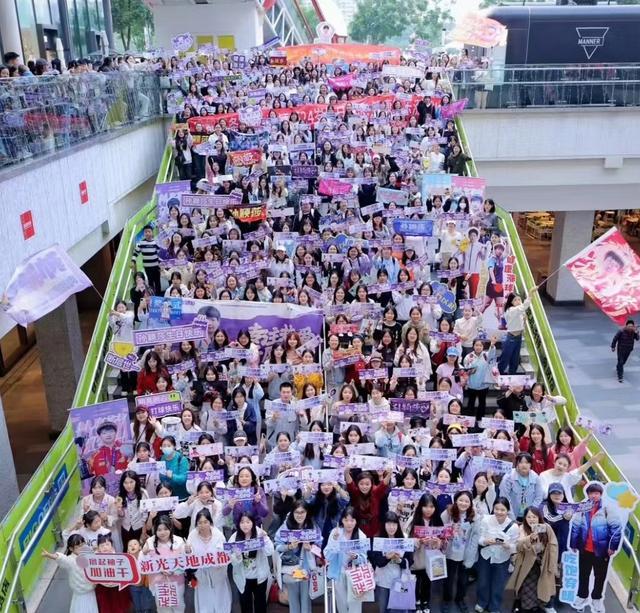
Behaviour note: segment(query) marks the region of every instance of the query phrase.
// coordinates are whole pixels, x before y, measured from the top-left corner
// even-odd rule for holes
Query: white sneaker
[[[605,613],[604,599],[602,598],[600,599],[596,599],[592,600],[591,605],[591,609],[592,613]]]
[[[556,612],[555,608],[551,607],[545,607],[544,609],[545,613],[556,613]]]
[[[573,604],[572,603],[572,608],[576,610],[577,611],[583,611],[589,602],[589,598],[584,598],[576,597],[576,598]]]
[[[484,608],[477,604],[476,604],[474,608],[474,611],[477,613],[482,613],[484,612]]]

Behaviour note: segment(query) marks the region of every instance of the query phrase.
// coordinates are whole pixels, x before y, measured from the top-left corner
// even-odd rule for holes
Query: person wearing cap
[[[270,267],[270,277],[278,277],[282,276],[282,273],[287,273],[291,279],[294,275],[294,265],[288,255],[284,244],[277,244],[274,250],[274,252]]]
[[[462,397],[463,395],[463,388],[466,382],[460,375],[459,365],[460,349],[456,346],[449,346],[446,351],[446,361],[439,365],[436,370],[436,375],[437,381],[445,377],[450,379],[453,383],[451,392],[453,396]]]
[[[124,455],[120,449],[120,443],[117,439],[117,425],[112,421],[104,421],[97,427],[97,433],[101,444],[97,451],[89,458],[88,464],[91,474],[95,476],[102,476],[114,473],[118,471],[126,470],[128,463],[128,458]]]
[[[558,556],[561,561],[562,555],[568,548],[570,529],[570,522],[573,515],[571,511],[560,512],[557,508],[557,504],[567,502],[565,491],[563,485],[558,482],[554,482],[549,485],[547,497],[543,502],[541,508],[545,521],[551,526],[556,536],[558,543]]]
[[[588,499],[593,505],[591,510],[578,513],[573,517],[571,524],[570,547],[574,552],[578,551],[579,575],[577,597],[572,606],[580,612],[590,603],[592,613],[601,613],[605,612],[603,593],[608,573],[610,560],[620,548],[623,527],[617,513],[602,500],[604,492],[603,485],[598,482],[590,482],[585,491]],[[590,585],[592,573],[594,578],[590,591]]]

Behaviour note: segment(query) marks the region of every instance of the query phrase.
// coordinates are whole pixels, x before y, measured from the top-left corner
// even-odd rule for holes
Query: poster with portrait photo
[[[585,502],[571,518],[568,540],[568,549],[562,554],[562,584],[559,595],[560,601],[571,605],[574,609],[581,610],[590,605],[592,613],[605,613],[604,599],[610,577],[612,560],[621,548],[625,528],[630,514],[634,511],[639,499],[638,494],[626,482],[615,482],[604,484],[598,481],[591,481],[584,486]]]
[[[133,441],[130,426],[128,403],[126,399],[118,399],[92,405],[71,409],[70,416],[78,457],[81,478],[84,492],[87,492],[91,478],[95,476],[103,476],[107,481],[109,493],[116,492],[120,472],[126,469],[133,456]]]
[[[479,304],[476,310],[482,314],[482,329],[490,336],[496,333],[500,339],[505,335],[504,309],[509,294],[515,291],[516,284],[515,265],[515,259],[508,239],[503,236],[492,235],[491,239],[485,243],[485,257],[483,261],[484,265],[480,267],[480,273],[476,297]]]

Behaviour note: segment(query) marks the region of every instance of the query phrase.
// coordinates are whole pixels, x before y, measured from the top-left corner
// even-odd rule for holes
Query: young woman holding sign
[[[186,551],[200,557],[209,556],[227,559],[227,563],[222,562],[217,566],[201,568],[195,572],[195,613],[228,613],[232,607],[232,595],[227,573],[228,558],[223,553],[224,536],[220,530],[214,526],[212,516],[207,508],[202,508],[196,515],[187,542]]]
[[[264,547],[243,552],[232,552],[231,557],[231,562],[233,566],[233,578],[240,594],[240,601],[241,613],[266,613],[267,607],[267,589],[271,573],[268,558],[273,556],[274,552],[273,543],[264,530],[256,525],[255,517],[249,512],[242,512],[240,516],[235,531],[229,539],[229,543],[237,543],[259,538],[264,538]]]
[[[313,549],[314,544],[317,555],[320,555],[321,536],[314,542],[301,542],[295,539],[284,537],[285,533],[292,530],[315,530],[316,526],[305,502],[299,499],[294,504],[292,510],[287,517],[285,522],[278,530],[275,536],[275,547],[281,558],[282,574],[282,581],[287,587],[289,598],[289,608],[292,613],[311,613],[311,601],[309,593],[310,586],[309,582],[310,572],[316,569],[316,559]]]
[[[149,575],[150,589],[156,600],[157,613],[183,613],[185,608],[184,599],[184,575],[182,571],[170,572],[164,572]],[[180,537],[174,535],[171,520],[165,516],[158,516],[153,533],[145,543],[143,550],[144,555],[155,553],[156,556],[164,556],[171,557],[177,554],[185,554],[185,541]],[[165,587],[168,583],[171,587],[170,591],[175,594],[175,604],[169,604],[173,600],[165,600]],[[175,585],[175,593],[173,587]]]

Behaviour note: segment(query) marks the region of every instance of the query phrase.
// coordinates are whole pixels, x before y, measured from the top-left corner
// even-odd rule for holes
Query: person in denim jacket
[[[611,508],[607,508],[603,503],[602,498],[604,490],[602,484],[595,482],[589,484],[586,489],[586,493],[589,499],[593,504],[591,511],[575,514],[571,525],[570,548],[579,553],[579,579],[577,597],[573,607],[580,612],[585,608],[589,600],[589,584],[592,571],[594,578],[593,587],[591,591],[591,608],[594,613],[605,613],[603,594],[610,559],[616,552],[620,545],[622,533],[622,526],[619,519]]]
[[[533,460],[529,453],[523,452],[517,455],[515,461],[515,468],[505,475],[500,484],[500,495],[506,497],[509,501],[511,505],[510,516],[515,518],[521,520],[525,509],[529,506],[539,507],[543,499],[543,492],[538,482],[539,477],[532,469]]]

